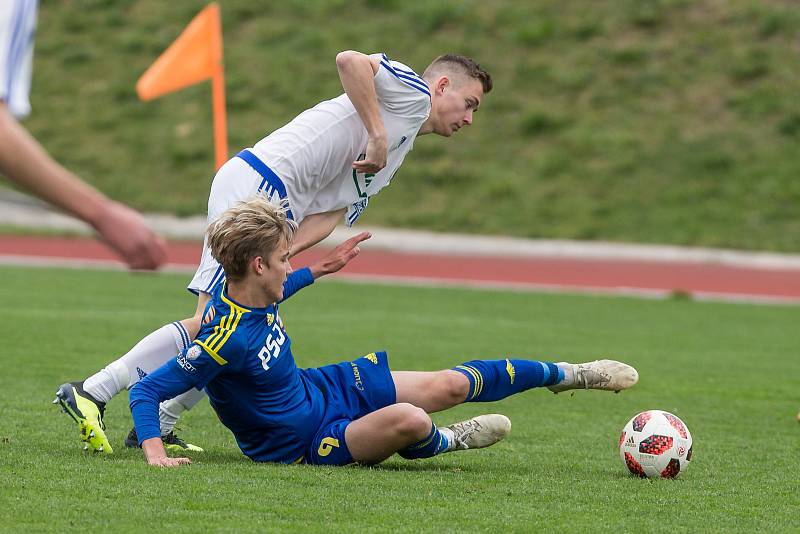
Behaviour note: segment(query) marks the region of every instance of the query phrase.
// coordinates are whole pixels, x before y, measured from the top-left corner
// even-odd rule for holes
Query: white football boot
[[[555,364],[561,367],[571,367],[572,373],[571,380],[567,372],[564,381],[547,388],[556,393],[573,389],[594,389],[618,392],[631,387],[638,382],[638,372],[631,366],[624,363],[612,360],[598,360],[592,362],[577,364],[562,362]]]
[[[484,448],[492,445],[503,439],[510,433],[511,423],[508,417],[500,414],[487,414],[478,416],[468,420],[456,423],[440,428],[440,432],[448,438],[449,442],[447,452],[458,450],[475,449]]]

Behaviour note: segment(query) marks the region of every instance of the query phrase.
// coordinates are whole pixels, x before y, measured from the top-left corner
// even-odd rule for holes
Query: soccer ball
[[[650,410],[638,414],[625,425],[619,440],[620,457],[630,472],[641,477],[651,477],[674,478],[687,468],[692,458],[692,437],[687,427],[681,419],[671,413],[659,410]]]

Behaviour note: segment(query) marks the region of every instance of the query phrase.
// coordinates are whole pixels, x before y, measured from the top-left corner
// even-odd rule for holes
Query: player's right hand
[[[164,264],[167,258],[167,251],[165,241],[154,233],[146,224],[144,218],[137,212],[120,203],[110,201],[100,217],[93,226],[106,242],[110,246],[121,256],[131,269],[155,269]]]
[[[182,457],[160,457],[152,460],[148,460],[149,465],[160,467],[178,467],[182,465],[189,465],[193,462],[188,458]]]
[[[187,465],[191,464],[191,459],[183,457],[168,457],[164,448],[163,443],[160,437],[154,437],[143,440],[141,444],[142,450],[149,465],[159,467],[178,467],[182,465]]]
[[[353,168],[359,173],[375,174],[385,167],[387,162],[388,145],[387,136],[384,134],[376,136],[370,136],[368,142],[366,152],[364,159],[353,162]]]

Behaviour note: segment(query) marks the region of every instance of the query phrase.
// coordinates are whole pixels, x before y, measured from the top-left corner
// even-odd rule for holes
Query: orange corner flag
[[[219,7],[213,2],[202,10],[162,55],[149,67],[136,84],[137,93],[141,99],[147,101],[211,78],[222,65],[222,44]]]
[[[211,3],[199,13],[173,43],[147,70],[140,78],[135,87],[140,100],[148,101],[208,79],[212,79],[212,96],[216,163],[218,169],[227,159],[227,136],[224,89],[224,77],[220,10],[218,4]]]

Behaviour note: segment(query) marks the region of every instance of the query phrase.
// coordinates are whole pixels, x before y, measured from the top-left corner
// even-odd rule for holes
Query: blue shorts
[[[346,427],[350,422],[396,402],[396,390],[388,364],[388,358],[386,352],[376,352],[360,358],[352,362],[345,362],[301,371],[322,390],[327,403],[325,414],[317,432],[304,456],[303,463],[322,465],[346,465],[354,462],[344,438]]]

